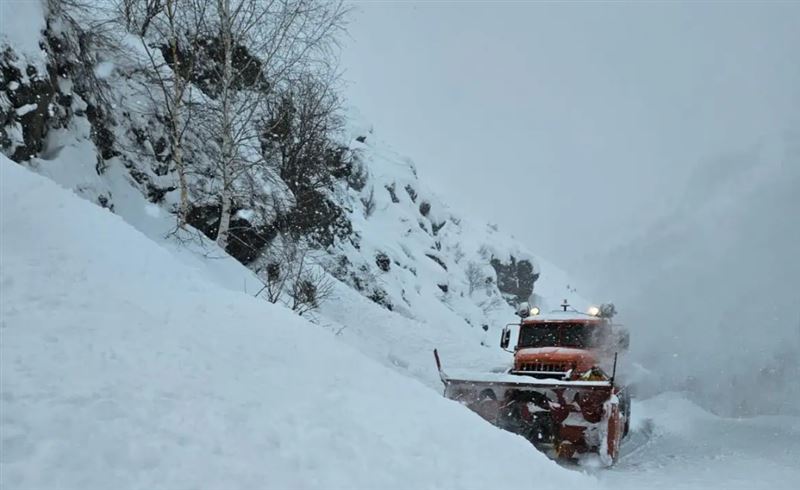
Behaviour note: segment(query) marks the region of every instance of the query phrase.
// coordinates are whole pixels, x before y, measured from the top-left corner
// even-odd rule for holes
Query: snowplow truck
[[[627,350],[629,339],[627,331],[612,323],[613,305],[590,308],[585,314],[571,309],[565,300],[560,310],[544,314],[525,303],[518,308],[519,323],[508,324],[501,333],[501,347],[513,353],[513,365],[501,371],[480,373],[443,370],[438,351],[433,351],[446,397],[460,402],[494,425],[525,437],[539,449],[555,459],[576,460],[596,455],[602,465],[611,467],[618,458],[621,441],[628,431],[630,412],[629,392],[618,382],[617,367],[620,353]],[[512,334],[516,333],[516,345],[509,350]]]

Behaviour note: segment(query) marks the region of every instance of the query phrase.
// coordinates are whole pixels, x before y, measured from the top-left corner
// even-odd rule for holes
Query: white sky
[[[558,5],[545,3],[468,3],[456,2],[394,3],[358,2],[342,57],[349,99],[373,123],[379,135],[416,161],[423,177],[456,207],[493,222],[527,242],[531,249],[568,266],[590,251],[609,247],[674,204],[698,163],[749,147],[766,137],[800,125],[800,2],[744,3],[579,3]]]

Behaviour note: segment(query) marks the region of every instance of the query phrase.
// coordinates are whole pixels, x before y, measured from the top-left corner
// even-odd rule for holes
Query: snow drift
[[[559,468],[520,438],[495,429],[475,415],[416,382],[382,367],[285,309],[214,285],[199,268],[190,268],[116,216],[1,157],[2,207],[2,306],[2,451],[0,487],[21,489],[64,488],[487,488],[498,485],[528,485],[534,473],[539,488],[592,485],[586,476]]]

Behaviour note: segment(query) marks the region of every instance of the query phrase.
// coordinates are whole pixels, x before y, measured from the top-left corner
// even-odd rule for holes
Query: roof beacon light
[[[539,314],[540,312],[540,308],[535,306],[530,309],[530,316],[534,316]]]
[[[596,306],[590,306],[587,311],[588,314],[592,316],[599,316],[600,312],[600,308]]]

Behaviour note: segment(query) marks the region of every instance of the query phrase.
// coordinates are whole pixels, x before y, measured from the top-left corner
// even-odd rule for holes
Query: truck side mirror
[[[510,337],[511,333],[509,328],[508,327],[504,327],[501,334],[501,339],[500,344],[501,348],[506,349],[507,349],[510,343]]]

